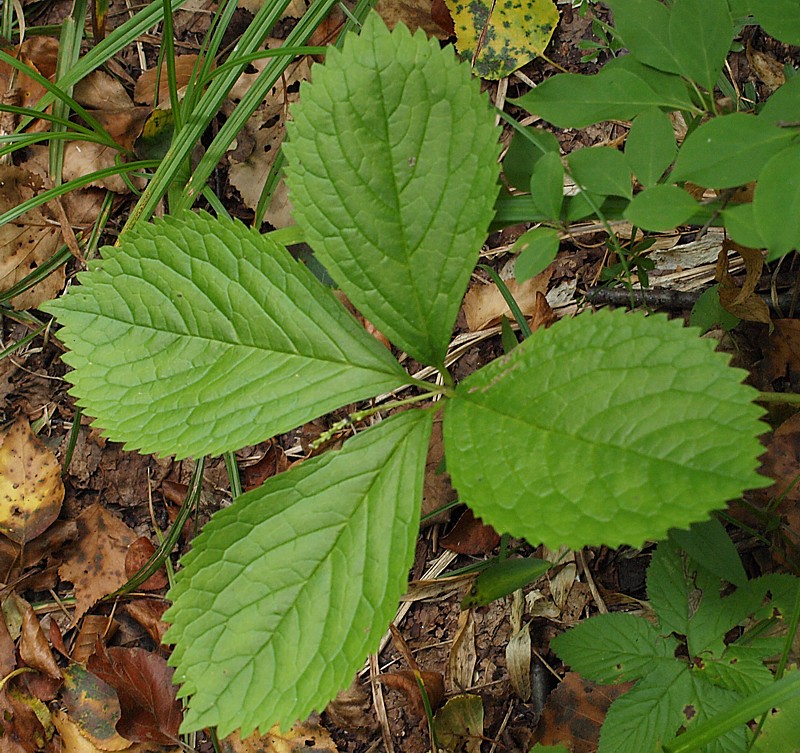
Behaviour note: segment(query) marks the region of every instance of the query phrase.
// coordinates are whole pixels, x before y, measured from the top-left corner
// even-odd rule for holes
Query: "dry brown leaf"
[[[479,331],[498,324],[503,316],[514,319],[497,285],[479,283],[471,286],[465,297],[463,307],[469,331]],[[526,318],[532,316],[537,309],[537,293],[546,294],[552,271],[549,269],[519,285],[514,279],[509,279],[505,282],[523,314]]]
[[[77,726],[82,736],[91,742],[93,746],[104,751],[119,751],[130,747],[132,742],[120,736],[116,729],[116,725],[121,717],[121,708],[116,692],[111,686],[79,664],[72,664],[64,670],[64,685],[61,696],[61,700],[71,721]]]
[[[26,665],[43,673],[54,680],[62,680],[62,674],[53,656],[48,642],[33,609],[30,604],[26,604],[23,614],[19,647],[20,658]]]
[[[74,520],[57,520],[44,533],[22,548],[5,537],[0,536],[0,582],[10,583],[20,577],[23,571],[34,566],[44,559],[57,561],[65,544],[74,540],[77,536],[77,527]],[[48,570],[42,570],[39,574],[46,574]]]
[[[552,550],[543,546],[543,558],[553,563],[565,565],[554,574],[547,573],[550,590],[553,600],[559,610],[563,610],[570,592],[577,577],[577,567],[575,563],[575,555],[566,547],[561,546],[558,550]]]
[[[107,643],[119,629],[119,623],[107,616],[90,614],[84,616],[81,622],[81,627],[75,640],[71,657],[76,662],[84,664],[94,652],[98,637]]]
[[[16,665],[15,649],[14,642],[11,637],[2,612],[0,612],[0,678],[6,677],[11,672],[15,669]]]
[[[95,653],[88,660],[86,668],[116,690],[121,710],[121,717],[116,726],[117,732],[125,738],[137,742],[153,742],[161,744],[177,743],[182,714],[181,705],[176,696],[176,688],[172,683],[173,670],[161,656],[136,648],[106,647],[98,640]]]
[[[61,233],[52,213],[46,206],[40,206],[25,213],[15,220],[0,227],[0,291],[6,291],[22,280],[52,256],[61,244]],[[0,165],[0,212],[8,211],[40,193],[44,186],[39,178],[26,170],[14,166]],[[65,278],[64,268],[60,267],[46,278],[29,289],[11,299],[12,306],[18,310],[34,308],[56,296],[64,286]]]
[[[531,697],[532,690],[531,685],[531,665],[532,653],[530,631],[530,625],[526,624],[512,635],[506,647],[506,661],[510,682],[514,691],[523,702],[528,702]]]
[[[429,36],[433,36],[441,40],[446,39],[452,32],[447,23],[452,27],[452,20],[448,13],[443,15],[441,7],[434,8],[433,0],[379,0],[375,8],[386,24],[391,30],[399,21],[406,25],[413,33],[420,28]]]
[[[2,753],[36,753],[46,747],[46,733],[34,710],[31,700],[16,692],[11,691],[7,687],[0,689],[0,717],[3,721],[3,736],[0,742]]]
[[[62,579],[72,582],[75,588],[76,606],[74,618],[76,622],[83,615],[101,598],[121,587],[127,580],[125,573],[125,559],[129,545],[137,538],[134,532],[118,518],[106,510],[99,504],[94,504],[82,512],[77,520],[79,539],[69,552],[58,572]]]
[[[718,257],[715,277],[719,284],[719,297],[721,305],[730,313],[742,319],[772,325],[768,305],[755,293],[763,268],[763,252],[746,248],[725,239]],[[746,278],[741,288],[738,287],[729,271],[728,251],[735,250],[745,262]]]
[[[103,70],[95,70],[80,80],[75,86],[73,92],[73,98],[81,105],[91,110],[98,110],[103,111],[127,109],[132,107],[133,103],[125,88],[119,80]]]
[[[320,725],[306,722],[293,725],[287,732],[283,733],[277,725],[264,736],[254,734],[244,740],[240,738],[238,732],[233,734],[221,741],[222,753],[325,753],[334,753],[338,750],[329,733]]]
[[[276,442],[271,442],[262,458],[253,464],[242,467],[242,484],[245,491],[250,491],[261,486],[267,479],[286,470],[289,464],[288,458],[282,448]]]
[[[58,40],[52,37],[34,36],[28,38],[17,48],[5,48],[4,51],[31,67],[45,78],[52,81],[54,77],[59,44]],[[18,71],[5,62],[0,62],[0,90],[3,94],[5,102],[26,108],[33,107],[46,91],[45,87],[24,73]],[[18,117],[9,113],[0,114],[3,129],[8,132],[14,130]],[[49,130],[49,122],[38,119],[26,128],[26,132],[39,132]]]
[[[543,292],[536,291],[533,310],[529,318],[529,325],[532,333],[536,331],[540,328],[548,328],[554,324],[558,318],[549,303]]]
[[[147,632],[157,645],[161,647],[168,625],[162,618],[169,604],[165,601],[141,598],[128,603],[125,608],[128,614],[140,624]]]
[[[156,550],[152,542],[146,537],[140,537],[129,546],[126,556],[125,565],[126,577],[129,579],[139,571],[149,560]],[[165,568],[162,566],[142,583],[137,588],[142,591],[156,591],[167,587],[168,580]]]
[[[773,321],[774,329],[769,336],[763,348],[764,359],[756,366],[763,379],[775,388],[782,389],[787,387],[792,391],[800,390],[800,320],[794,319],[779,319]]]
[[[449,655],[448,665],[451,684],[458,692],[463,692],[472,685],[474,672],[477,662],[477,656],[475,640],[475,623],[473,609],[469,609],[460,611],[457,627]]]
[[[444,458],[444,446],[441,419],[436,419],[433,425],[425,468],[421,514],[425,516],[438,510],[453,501],[458,496],[451,484],[449,474],[442,470]],[[435,523],[443,522],[449,519],[449,511],[444,511],[422,522],[422,526],[429,526]]]
[[[325,710],[326,714],[336,727],[344,730],[367,731],[377,730],[378,725],[372,706],[372,697],[367,686],[361,683],[357,676],[350,687],[339,692],[334,700],[329,703]]]
[[[576,673],[568,673],[560,684],[549,696],[533,741],[546,745],[565,745],[574,753],[596,753],[600,728],[610,705],[614,700],[632,687],[634,683],[600,686],[582,678]]]
[[[43,533],[58,517],[64,497],[64,487],[61,477],[61,468],[55,456],[33,432],[28,422],[20,418],[0,433],[0,531],[17,544],[25,544]]]
[[[488,554],[496,548],[500,541],[500,535],[490,526],[485,524],[479,519],[475,518],[470,508],[464,511],[448,534],[440,539],[440,543],[444,548],[454,552],[476,556]]]
[[[237,190],[245,205],[251,209],[256,209],[261,193],[285,135],[285,123],[289,105],[298,99],[299,82],[310,78],[310,64],[306,56],[289,65],[284,77],[276,84],[237,137],[237,145],[228,154],[230,184]],[[283,227],[290,222],[288,193],[281,179],[267,214],[267,221],[276,227]],[[241,99],[249,89],[260,72],[269,63],[268,59],[253,62],[256,73],[243,73],[231,89],[230,96],[235,102]],[[283,44],[278,40],[267,40],[267,48],[273,49]]]
[[[754,72],[770,91],[774,91],[785,83],[786,80],[783,65],[770,53],[753,49],[749,41],[746,48],[746,56],[749,63]]]
[[[381,674],[378,679],[381,683],[390,688],[398,691],[405,697],[409,713],[419,719],[425,718],[425,707],[417,681],[415,672],[411,670],[401,670],[393,673]],[[439,706],[444,696],[444,685],[442,673],[436,672],[420,671],[419,675],[425,689],[431,709],[435,711]]]
[[[134,101],[150,108],[167,109],[171,106],[169,95],[167,66],[163,64],[158,81],[158,102],[155,101],[157,75],[159,70],[155,67],[143,72],[136,82],[134,90]],[[190,81],[198,55],[193,54],[179,55],[174,57],[177,88],[180,95]]]

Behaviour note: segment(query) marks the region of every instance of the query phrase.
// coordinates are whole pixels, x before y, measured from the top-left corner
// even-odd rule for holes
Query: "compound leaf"
[[[767,161],[787,146],[794,136],[792,130],[775,127],[767,120],[745,113],[733,113],[709,120],[687,137],[679,152],[671,177],[676,181],[690,181],[706,187],[717,188],[731,188],[756,180]]]
[[[349,682],[367,654],[376,648],[406,586],[408,569],[413,559],[427,450],[433,415],[431,411],[403,412],[350,439],[341,451],[325,453],[267,481],[262,487],[238,498],[232,506],[217,513],[195,540],[169,597],[174,603],[164,617],[172,623],[165,640],[177,643],[171,658],[183,696],[191,696],[182,731],[217,725],[221,736],[241,727],[243,739],[257,727],[265,731],[277,722],[284,730],[316,709],[320,710]]]
[[[669,39],[670,10],[657,0],[606,0],[613,12],[615,27],[627,48],[640,62],[662,71],[679,74],[681,70],[675,56]]]
[[[638,679],[648,674],[661,664],[675,664],[674,653],[678,645],[677,641],[671,637],[664,638],[654,626],[641,617],[623,613],[600,614],[582,622],[551,641],[551,645],[561,659],[584,677],[599,683],[615,683]]]
[[[331,48],[324,65],[314,67],[313,84],[302,84],[300,102],[292,108],[294,121],[286,125],[290,142],[284,147],[289,161],[287,176],[295,217],[324,266],[356,307],[397,345],[421,362],[441,367],[464,291],[493,215],[498,186],[499,131],[477,80],[470,77],[470,68],[420,32],[413,37],[401,23],[390,34],[377,14],[369,16],[360,36],[348,38],[342,52]]]
[[[800,144],[795,144],[775,155],[766,165],[761,173],[754,193],[753,204],[753,212],[756,223],[756,230],[767,246],[769,260],[777,259],[791,251],[800,248]]]
[[[672,124],[668,116],[657,108],[648,108],[633,120],[625,145],[625,156],[631,169],[643,186],[650,186],[656,183],[675,157],[676,151],[676,143]]]
[[[607,63],[599,73],[591,76],[576,74],[559,74],[548,79],[531,91],[513,101],[526,110],[561,128],[581,128],[601,121],[615,119],[630,120],[643,111],[652,107],[671,109],[694,109],[682,79],[678,76],[664,73],[641,64],[630,58],[618,58]]]
[[[699,83],[708,90],[712,91],[726,59],[733,37],[733,23],[727,0],[675,0],[669,14],[669,40],[673,53],[683,75]]]
[[[755,472],[762,449],[756,438],[763,430],[759,417],[763,411],[750,402],[757,393],[741,383],[743,372],[729,367],[727,356],[714,352],[714,344],[666,317],[605,311],[561,321],[536,333],[511,352],[465,379],[445,408],[444,432],[449,471],[460,495],[484,521],[500,531],[553,547],[632,544],[663,537],[670,527],[685,527],[749,489],[770,483]]]
[[[403,385],[408,377],[387,351],[369,336],[305,267],[292,259],[286,249],[238,222],[215,219],[206,214],[189,214],[140,225],[122,236],[119,248],[104,247],[102,260],[93,263],[66,296],[43,307],[61,323],[60,338],[70,349],[63,359],[75,369],[67,375],[79,402],[113,440],[126,442],[128,448],[183,457],[220,453],[260,441],[343,405]]]

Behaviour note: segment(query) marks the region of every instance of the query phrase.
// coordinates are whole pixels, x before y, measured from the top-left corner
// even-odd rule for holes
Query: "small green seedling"
[[[800,581],[793,576],[775,574],[747,580],[734,546],[719,522],[713,519],[658,544],[647,574],[647,592],[656,619],[615,612],[590,618],[553,640],[552,648],[572,669],[601,684],[636,680],[635,686],[612,703],[601,730],[598,753],[635,753],[658,750],[664,744],[775,682],[770,658],[787,655],[797,625],[791,619],[798,600]],[[702,751],[746,751],[754,739],[746,718],[720,736],[706,741]]]
[[[757,394],[709,341],[667,317],[604,311],[563,321],[531,337],[455,386],[444,359],[463,295],[491,221],[498,189],[498,130],[486,96],[453,52],[399,25],[391,34],[375,15],[302,86],[290,129],[288,180],[297,223],[332,277],[358,309],[413,358],[440,371],[443,387],[417,381],[351,317],[327,288],[275,241],[235,222],[192,213],[136,225],[84,273],[66,296],[46,308],[59,320],[75,396],[111,438],[133,449],[185,457],[226,452],[269,438],[350,403],[404,388],[420,408],[398,412],[351,436],[340,450],[323,453],[241,496],[213,517],[182,562],[167,617],[176,680],[189,700],[183,731],[217,725],[220,734],[289,725],[326,705],[374,650],[405,588],[417,534],[426,456],[434,414],[443,411],[447,467],[462,500],[497,530],[550,547],[639,544],[704,518],[746,489],[767,484],[756,472],[762,411],[751,402]]]

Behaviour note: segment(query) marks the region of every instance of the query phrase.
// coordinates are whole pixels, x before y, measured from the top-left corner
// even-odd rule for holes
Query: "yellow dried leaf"
[[[559,19],[557,7],[551,0],[524,0],[518,3],[494,3],[490,0],[479,0],[467,4],[459,0],[444,0],[453,17],[457,38],[456,47],[465,58],[471,60],[476,71],[481,78],[496,80],[508,75],[543,53],[552,36]]]
[[[64,487],[61,477],[61,468],[54,454],[33,433],[27,421],[19,419],[0,433],[0,531],[18,544],[23,545],[44,532],[58,517],[64,497]]]

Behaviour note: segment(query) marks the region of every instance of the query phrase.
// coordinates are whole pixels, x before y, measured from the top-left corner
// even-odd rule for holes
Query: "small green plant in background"
[[[498,128],[477,82],[450,51],[400,26],[390,34],[376,15],[314,71],[314,85],[304,84],[290,130],[288,177],[297,223],[326,269],[359,310],[413,358],[440,371],[442,387],[417,381],[344,310],[332,294],[277,241],[231,221],[193,213],[137,224],[84,273],[66,296],[46,307],[61,323],[74,394],[111,439],[126,442],[128,448],[187,457],[230,451],[286,431],[349,403],[407,387],[410,392],[394,405],[420,403],[354,434],[340,450],[324,453],[268,481],[215,515],[184,558],[168,616],[176,676],[189,700],[184,731],[217,725],[221,734],[290,724],[327,704],[374,649],[404,590],[417,532],[425,459],[433,417],[443,409],[447,466],[462,500],[497,529],[549,547],[639,544],[700,520],[744,490],[769,483],[756,473],[762,411],[751,402],[757,395],[712,344],[667,317],[604,311],[567,320],[541,331],[456,386],[443,363],[457,313],[491,220],[498,187]],[[351,415],[354,424],[378,412],[374,407]]]
[[[612,703],[602,728],[598,753],[635,753],[656,749],[674,739],[678,732],[696,726],[773,685],[775,667],[779,677],[783,674],[797,628],[800,591],[796,577],[776,573],[748,581],[736,550],[721,524],[713,519],[684,531],[677,531],[657,546],[647,573],[647,593],[655,618],[621,613],[604,614],[586,620],[555,639],[551,644],[560,658],[585,677],[603,684],[635,680],[637,685]],[[721,732],[696,741],[706,751],[746,751],[755,739],[746,722],[749,716]],[[795,669],[787,677],[791,683],[785,697],[773,701],[782,713],[772,716],[764,729],[765,738],[756,749],[765,750],[774,726],[786,725],[786,716],[796,714],[800,675]],[[795,733],[792,747],[777,750],[794,750],[800,740]],[[767,657],[775,658],[772,669],[764,663]]]

